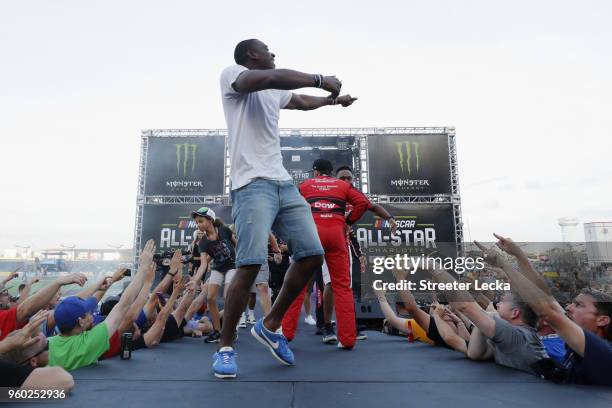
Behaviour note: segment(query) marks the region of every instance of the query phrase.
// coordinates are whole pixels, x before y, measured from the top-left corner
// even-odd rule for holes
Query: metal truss
[[[145,196],[143,204],[152,205],[184,204],[212,204],[229,205],[229,196],[225,195],[220,196]]]
[[[416,196],[398,196],[376,195],[369,195],[371,201],[383,204],[386,203],[409,203],[413,204],[417,203],[426,204],[450,204],[453,202],[451,197],[447,195]]]
[[[286,128],[280,129],[280,137],[294,136],[315,137],[328,136],[332,137],[345,136],[366,136],[372,134],[455,134],[455,127],[370,127],[368,128]],[[189,137],[212,136],[227,136],[227,129],[151,129],[142,131],[142,137]]]
[[[455,229],[455,238],[457,245],[461,247],[463,240],[463,228],[459,188],[458,165],[455,131],[455,127],[370,127],[366,128],[306,128],[280,129],[280,137],[356,137],[359,146],[352,149],[356,155],[354,172],[356,187],[361,189],[364,193],[369,194],[368,135],[429,134],[448,134],[449,159],[451,178],[451,194],[422,196],[403,196],[375,195],[369,196],[374,203],[452,204]],[[136,221],[134,233],[134,245],[135,261],[137,261],[141,243],[143,205],[194,204],[217,204],[230,205],[229,188],[229,177],[231,166],[228,147],[228,143],[225,144],[224,195],[218,196],[145,196],[144,191],[145,185],[149,137],[187,137],[228,136],[227,129],[151,129],[141,131],[141,147],[137,198]]]
[[[136,212],[134,232],[133,250],[134,260],[134,265],[138,265],[138,261],[140,253],[141,243],[142,237],[143,215],[143,210],[144,206],[143,206],[142,202],[138,202],[136,206]]]

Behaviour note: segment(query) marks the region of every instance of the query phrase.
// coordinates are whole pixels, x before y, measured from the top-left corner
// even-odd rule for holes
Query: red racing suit
[[[354,346],[356,333],[354,303],[349,268],[349,257],[345,226],[347,222],[351,224],[358,220],[371,205],[368,199],[360,192],[344,181],[328,176],[320,176],[304,181],[299,188],[300,192],[311,206],[312,213],[325,254],[325,260],[329,269],[334,299],[339,339],[344,347],[349,348]],[[307,292],[305,288],[292,304],[284,316],[282,323],[282,332],[288,340],[294,338],[304,297]],[[347,220],[345,216],[347,205],[351,205],[352,209]]]

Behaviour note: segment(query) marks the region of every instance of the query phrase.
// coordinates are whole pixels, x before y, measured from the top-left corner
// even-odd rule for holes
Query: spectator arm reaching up
[[[500,241],[496,244],[504,251],[524,261],[518,262],[522,272],[515,271],[506,261],[500,261],[499,252],[484,247],[481,243],[476,243],[487,256],[487,262],[493,262],[502,268],[510,280],[513,287],[537,314],[541,318],[546,320],[549,324],[564,340],[569,347],[582,357],[584,356],[585,340],[583,329],[567,317],[561,305],[548,293],[540,289],[544,287],[548,290],[546,284],[529,263],[520,247],[510,239],[495,235]]]
[[[152,347],[158,345],[163,335],[167,320],[173,309],[174,304],[179,294],[183,287],[183,281],[174,282],[174,288],[170,297],[158,315],[154,323],[148,331],[143,336],[146,347]]]
[[[403,302],[404,306],[410,314],[420,326],[426,330],[429,326],[430,320],[430,315],[424,311],[419,308],[414,297],[410,291],[405,290],[398,291],[400,299]],[[407,278],[406,272],[402,270],[394,269],[393,274],[397,281],[399,282]]]
[[[386,292],[382,290],[376,290],[376,295],[378,299],[381,309],[387,321],[395,328],[403,333],[406,333],[408,325],[407,326],[408,319],[398,317],[392,309],[388,302],[386,298]]]
[[[155,263],[151,263],[149,270],[144,279],[143,285],[135,301],[130,306],[118,329],[119,333],[123,333],[129,331],[133,324],[137,319],[140,312],[147,301],[149,293],[154,277],[156,267]]]
[[[465,340],[456,333],[447,322],[443,318],[445,311],[445,307],[438,303],[432,311],[432,318],[434,318],[438,332],[444,341],[455,350],[463,353],[467,355],[467,345]]]
[[[39,277],[35,277],[28,280],[24,288],[20,294],[19,298],[18,303],[23,303],[29,296],[33,285],[39,282]]]
[[[36,293],[17,306],[17,323],[23,323],[31,316],[38,311],[46,307],[62,286],[73,284],[78,284],[79,286],[83,286],[87,280],[86,275],[79,273],[72,274],[60,277],[45,287],[41,289]]]
[[[150,273],[155,247],[153,240],[149,240],[142,252],[140,258],[140,264],[137,272],[124,292],[119,301],[113,308],[105,320],[107,327],[109,338],[118,328],[120,323],[123,319],[128,310],[129,306],[134,302],[144,283],[145,276]]]

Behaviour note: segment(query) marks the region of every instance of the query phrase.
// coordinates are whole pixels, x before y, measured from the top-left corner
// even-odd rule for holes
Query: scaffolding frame
[[[442,204],[452,204],[455,232],[455,241],[460,252],[463,242],[463,227],[461,207],[455,127],[360,127],[358,128],[280,128],[280,137],[354,137],[357,142],[357,155],[354,171],[356,186],[369,196],[372,201],[377,203]],[[143,213],[144,205],[199,204],[216,204],[231,205],[229,176],[231,168],[227,138],[228,133],[226,129],[148,129],[141,132],[141,145],[137,191],[134,236],[134,246],[135,264],[137,264],[141,243]],[[451,194],[423,195],[390,195],[370,194],[368,140],[368,135],[413,135],[446,134],[448,139]],[[149,142],[149,138],[203,137],[208,136],[225,136],[224,187],[224,195],[194,196],[145,196],[145,184]]]

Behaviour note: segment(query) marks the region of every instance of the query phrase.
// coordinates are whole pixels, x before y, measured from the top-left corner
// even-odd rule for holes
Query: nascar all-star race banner
[[[203,137],[149,137],[145,176],[145,195],[154,196],[188,196],[219,195],[223,194],[224,186],[224,176],[225,136],[205,136]]]
[[[195,222],[191,217],[191,212],[205,206],[211,208],[215,213],[217,217],[222,219],[227,224],[232,224],[231,210],[230,206],[210,204],[171,204],[159,205],[145,204],[143,210],[141,236],[139,254],[149,238],[155,241],[157,252],[162,252],[179,249],[184,249],[193,241],[193,234],[197,226]]]
[[[399,195],[424,195],[451,194],[451,182],[448,139],[448,134],[428,134],[420,135],[416,134],[396,135],[373,134],[368,136],[368,161],[370,194]]]
[[[396,218],[398,229],[396,234],[392,236],[388,221],[375,216],[370,211],[366,212],[362,218],[352,226],[367,261],[365,277],[362,277],[362,294],[372,293],[372,282],[376,279],[381,279],[388,283],[394,281],[391,270],[386,270],[381,274],[374,273],[375,258],[394,258],[398,255],[402,256],[406,254],[411,257],[428,256],[454,257],[457,255],[455,241],[455,226],[452,205],[440,204],[405,204],[381,204],[385,209]]]

